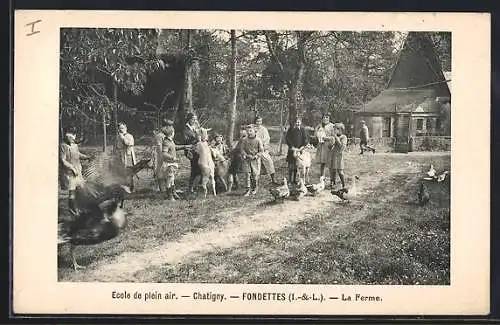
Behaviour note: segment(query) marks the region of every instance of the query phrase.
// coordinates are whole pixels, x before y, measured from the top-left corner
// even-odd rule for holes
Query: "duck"
[[[343,189],[336,190],[332,190],[331,193],[333,195],[339,197],[342,201],[346,203],[350,201],[349,200],[346,196],[347,193],[349,192],[347,188],[341,188]]]
[[[435,178],[436,176],[436,170],[435,170],[433,165],[431,163],[429,170],[427,172],[427,176],[431,178]]]
[[[310,194],[315,195],[324,190],[326,185],[325,182],[325,176],[321,176],[320,179],[319,183],[307,185],[307,189]]]
[[[95,206],[80,210],[70,218],[58,222],[58,246],[69,245],[74,271],[86,268],[77,263],[74,250],[76,246],[89,245],[93,245],[101,243],[117,237],[125,228],[127,224],[127,217],[125,211],[119,207],[119,201],[115,199],[106,200]]]
[[[439,184],[439,182],[443,182],[446,178],[446,177],[449,173],[449,171],[442,171],[444,172],[439,175],[438,175],[436,180]]]
[[[284,199],[290,196],[290,191],[286,177],[284,177],[283,180],[283,185],[276,187],[270,189],[270,193],[274,196],[274,201],[278,201],[279,199],[283,204]]]
[[[290,191],[290,197],[294,199],[294,200],[298,200],[304,196],[308,191],[304,181],[302,178],[299,178],[298,185],[296,188]]]

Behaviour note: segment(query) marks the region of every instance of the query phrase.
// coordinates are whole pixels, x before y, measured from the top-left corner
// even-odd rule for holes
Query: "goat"
[[[312,157],[310,152],[309,151],[311,147],[312,149],[312,145],[308,144],[308,145],[301,149],[295,148],[291,149],[293,150],[293,157],[295,158],[298,172],[299,172],[299,178],[302,178],[305,182],[307,185],[309,182],[309,172],[312,162]]]
[[[210,180],[212,189],[214,196],[216,196],[215,179],[215,165],[214,161],[212,157],[212,151],[208,143],[208,132],[210,129],[201,128],[201,133],[199,137],[199,142],[195,146],[195,151],[199,154],[198,163],[200,168],[201,174],[201,178],[202,186],[204,190],[204,196],[206,197],[208,191],[206,186]]]
[[[215,165],[215,179],[219,180],[222,184],[226,192],[228,189],[226,178],[228,174],[229,164],[229,162],[217,148],[211,147],[212,155]]]

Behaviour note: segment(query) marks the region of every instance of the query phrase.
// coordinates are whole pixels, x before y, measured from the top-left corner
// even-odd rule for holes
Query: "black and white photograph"
[[[283,24],[283,28],[248,27],[243,24],[221,24],[221,28],[168,27],[150,21],[130,27],[130,21],[106,25],[106,14],[98,24],[66,23],[54,29],[58,50],[50,74],[57,77],[57,95],[51,90],[58,120],[37,129],[58,126],[50,132],[50,149],[39,148],[38,156],[50,153],[50,172],[43,175],[56,187],[47,187],[46,204],[55,204],[51,215],[43,215],[51,234],[57,234],[57,245],[51,243],[55,285],[106,285],[106,299],[136,299],[138,293],[120,285],[149,284],[146,299],[227,301],[285,300],[289,303],[348,304],[351,300],[373,312],[387,296],[369,293],[392,288],[449,290],[466,279],[465,259],[454,262],[457,252],[473,253],[459,244],[474,216],[461,217],[452,204],[472,194],[452,195],[452,179],[462,185],[482,179],[457,160],[475,160],[479,167],[483,158],[473,152],[483,139],[479,124],[458,124],[456,114],[473,118],[473,107],[464,107],[464,73],[455,76],[457,47],[463,35],[451,29],[420,25],[350,28],[343,25],[315,29]],[[283,293],[274,286],[328,287],[331,292]],[[217,292],[214,285],[244,285],[252,288],[231,293]],[[457,158],[457,135],[461,139],[468,138],[466,157]],[[197,285],[184,293],[161,287],[151,285]],[[480,220],[470,239],[484,229]],[[43,34],[43,19],[35,28]],[[269,294],[262,285],[273,286]],[[475,96],[472,85],[468,96]]]
[[[116,29],[62,28],[60,42],[60,161],[61,189],[59,197],[60,239],[59,281],[200,282],[216,283],[393,284],[449,285],[450,281],[450,227],[451,69],[451,32],[423,32]]]

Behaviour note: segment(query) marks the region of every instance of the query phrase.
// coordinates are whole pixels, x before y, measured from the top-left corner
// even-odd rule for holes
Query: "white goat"
[[[195,149],[199,156],[198,163],[200,168],[202,181],[202,186],[204,190],[204,194],[206,198],[208,192],[207,187],[208,181],[210,181],[212,189],[214,196],[216,196],[215,177],[215,164],[212,155],[212,151],[208,143],[208,131],[212,130],[210,129],[201,128],[200,141],[195,145]]]
[[[313,146],[309,144],[302,149],[294,148],[293,151],[293,155],[296,160],[297,170],[299,174],[298,177],[303,179],[307,185],[309,182],[309,172],[312,162],[312,157],[310,151],[313,147]]]

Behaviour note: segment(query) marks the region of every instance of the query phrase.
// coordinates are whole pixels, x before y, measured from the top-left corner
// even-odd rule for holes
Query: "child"
[[[242,172],[242,165],[243,161],[241,148],[244,141],[247,137],[247,131],[244,129],[240,129],[240,138],[238,142],[234,148],[232,152],[231,162],[228,171],[229,175],[229,179],[228,192],[231,192],[234,183],[236,190],[238,187],[238,183],[237,174]]]
[[[224,139],[222,135],[220,134],[216,134],[215,139],[214,148],[218,150],[226,160],[228,158],[230,154],[230,150],[228,146],[224,143]]]
[[[162,145],[163,141],[164,141],[165,135],[162,131],[158,129],[154,129],[153,132],[153,141],[151,150],[152,150],[153,165],[153,169],[156,177],[160,172],[161,166]]]
[[[345,129],[344,124],[340,123],[335,123],[334,128],[333,145],[331,151],[331,162],[330,166],[331,176],[331,184],[332,190],[336,183],[336,176],[338,172],[338,174],[342,185],[342,189],[345,189],[345,185],[344,166],[343,154],[346,148],[347,144],[347,138],[345,134]]]
[[[360,128],[361,126],[360,133],[360,154],[363,154],[365,149],[371,150],[374,155],[375,153],[375,148],[372,147],[368,145],[369,137],[369,131],[365,121],[362,120],[360,123]]]
[[[260,156],[264,150],[263,147],[262,141],[256,137],[256,132],[253,126],[249,126],[247,129],[248,137],[243,141],[241,150],[243,158],[243,172],[246,173],[246,180],[247,178],[246,187],[247,189],[244,195],[245,197],[251,194],[256,194],[258,190],[258,184],[260,173],[261,161]],[[251,191],[251,187],[254,189]]]
[[[228,161],[230,153],[229,147],[224,143],[224,137],[220,134],[216,134],[212,147],[213,148],[212,153],[215,165],[215,177],[217,181],[222,185],[226,192],[228,188],[225,178],[228,172]]]
[[[158,177],[159,182],[161,188],[161,183],[165,183],[167,199],[174,201],[180,197],[176,194],[175,185],[175,174],[178,167],[176,153],[176,148],[175,144],[173,140],[175,133],[173,128],[164,127],[162,131],[166,134],[162,142],[161,168]]]
[[[89,159],[90,157],[79,152],[78,146],[75,142],[76,140],[76,136],[74,128],[70,128],[65,131],[64,140],[60,147],[60,162],[61,188],[64,190],[68,189],[68,206],[71,213],[76,215],[77,209],[75,202],[75,192],[77,184],[82,180],[82,168],[80,160],[81,158],[85,159]]]

